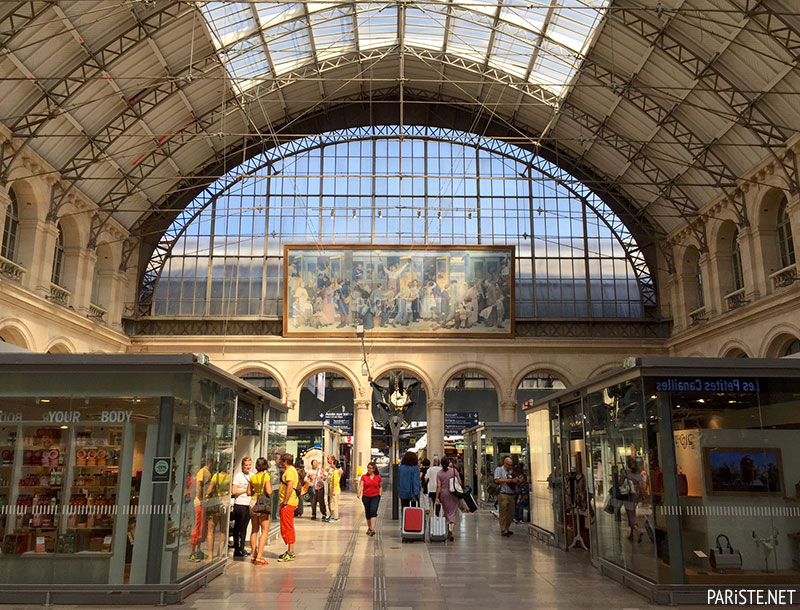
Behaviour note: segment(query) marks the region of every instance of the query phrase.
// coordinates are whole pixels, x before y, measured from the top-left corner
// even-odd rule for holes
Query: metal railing
[[[105,309],[98,305],[90,303],[89,307],[89,311],[87,314],[87,318],[97,321],[103,321],[105,314],[107,313]]]
[[[71,296],[71,292],[57,284],[51,283],[49,294],[47,295],[47,299],[54,303],[66,308],[69,307],[69,300]]]
[[[748,301],[745,297],[745,291],[743,287],[728,294],[724,297],[727,303],[728,311],[732,311],[741,307],[748,303]]]
[[[694,325],[707,321],[708,317],[705,307],[701,307],[696,309],[689,313],[689,316],[691,320],[691,324]]]
[[[774,289],[786,287],[791,285],[798,279],[797,268],[797,264],[793,264],[776,271],[768,276],[772,280]]]
[[[15,283],[20,283],[25,272],[25,268],[11,260],[4,257],[0,256],[0,276]]]

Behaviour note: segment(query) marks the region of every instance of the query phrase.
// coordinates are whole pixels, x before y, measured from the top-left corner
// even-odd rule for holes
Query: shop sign
[[[463,430],[476,426],[479,420],[479,416],[478,412],[445,412],[444,419],[445,436],[458,436],[462,434]]]
[[[164,483],[169,482],[171,470],[171,457],[153,457],[152,482],[155,483]]]
[[[760,391],[759,380],[746,378],[718,378],[714,379],[704,378],[668,378],[664,379],[656,379],[655,390],[661,392],[685,392],[744,393],[756,393]]]
[[[241,428],[250,428],[254,427],[255,415],[255,409],[254,405],[241,401],[237,405],[237,426]]]
[[[332,427],[340,430],[343,436],[353,436],[353,412],[326,412],[320,414],[324,421],[324,423]]]
[[[43,414],[42,420],[49,423],[65,424],[76,423],[80,423],[82,414],[78,411],[56,410],[50,410]],[[133,412],[129,410],[103,410],[95,420],[105,423],[125,423],[130,421]]]
[[[0,422],[17,422],[22,421],[22,412],[8,412],[0,411]]]

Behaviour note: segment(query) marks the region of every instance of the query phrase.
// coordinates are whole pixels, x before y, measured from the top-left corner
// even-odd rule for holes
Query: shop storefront
[[[340,451],[341,435],[340,431],[322,422],[315,422],[290,422],[287,426],[287,437],[286,444],[288,452],[296,456],[300,464],[309,472],[311,468],[311,461],[315,459],[325,464],[328,455],[332,455],[337,459],[341,459]]]
[[[662,603],[705,603],[708,585],[786,585],[800,582],[800,360],[638,359],[635,367],[586,382],[548,397],[527,410],[530,443],[532,448],[537,480],[549,469],[548,481],[534,480],[533,525],[552,532],[559,547],[587,548],[596,567]]]
[[[270,411],[281,408],[279,401],[215,367],[197,363],[191,354],[172,356],[136,356],[7,354],[0,356],[0,525],[3,535],[0,557],[0,587],[7,601],[70,603],[107,599],[108,591],[123,591],[131,601],[174,602],[222,570],[227,559],[231,480],[239,450],[256,451],[267,442],[266,430]]]
[[[476,500],[484,502],[488,500],[486,489],[489,480],[493,478],[495,468],[501,465],[505,457],[511,457],[516,467],[527,475],[528,469],[528,442],[525,422],[487,422],[464,431],[464,461],[465,483],[471,486]]]

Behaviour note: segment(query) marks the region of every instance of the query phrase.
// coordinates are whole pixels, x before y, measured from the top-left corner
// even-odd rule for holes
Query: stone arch
[[[390,372],[399,370],[410,373],[422,383],[422,386],[428,396],[431,396],[432,386],[432,382],[429,376],[416,365],[405,361],[398,360],[390,364],[384,365],[373,374],[374,379],[379,379],[384,375]]]
[[[78,353],[73,343],[65,337],[58,337],[50,341],[50,342],[44,351],[45,353],[58,354],[71,354]]]
[[[35,351],[33,335],[22,320],[14,318],[6,318],[0,321],[0,336],[6,342],[19,347],[33,351]]]
[[[249,373],[265,373],[271,376],[279,384],[280,396],[281,400],[287,400],[289,390],[285,378],[278,369],[262,362],[241,364],[231,370],[231,374],[241,378],[243,376]]]
[[[334,361],[319,361],[309,365],[296,374],[292,381],[290,388],[290,396],[294,398],[299,396],[302,385],[311,375],[323,372],[335,372],[341,375],[350,382],[354,392],[354,395],[357,399],[364,389],[362,385],[352,370]]]
[[[733,242],[738,239],[738,225],[732,220],[724,220],[716,224],[713,240],[709,242],[713,244],[713,252],[719,285],[720,294],[723,298],[738,289],[736,273],[734,271],[734,245],[739,246]],[[742,279],[740,268],[740,279]],[[741,264],[741,257],[738,262]]]
[[[609,373],[622,369],[622,363],[606,363],[597,367],[588,375],[586,379],[590,379]]]
[[[19,206],[20,220],[44,220],[47,214],[50,197],[50,187],[42,180],[31,176],[29,170],[17,164],[9,173],[9,189],[14,189]]]
[[[498,372],[482,363],[472,362],[462,362],[449,368],[439,379],[438,393],[435,387],[431,396],[435,398],[444,397],[444,391],[447,384],[456,374],[463,372],[476,372],[482,374],[493,383],[498,395],[498,403],[504,399],[511,400],[513,396],[507,396],[507,392],[503,392],[505,388],[501,381],[502,377]]]
[[[737,340],[730,340],[724,344],[720,351],[720,357],[725,358],[735,358],[750,357],[748,349],[744,344]]]
[[[451,368],[447,377],[443,377],[442,390],[443,412],[464,411],[478,411],[480,421],[502,421],[506,404],[512,402],[516,405],[516,388],[510,397],[504,391],[504,387],[497,382],[500,377],[496,372],[484,366],[476,366],[470,363],[464,363],[459,366]],[[490,381],[494,388],[494,400],[496,400],[496,411],[493,411],[495,404],[490,404],[491,398],[482,401],[469,400],[469,408],[453,408],[453,398],[448,406],[448,397],[447,384],[461,373],[477,373]],[[461,390],[451,389],[451,393],[459,394]],[[513,417],[514,407],[510,416]],[[486,390],[471,390],[480,392]],[[485,393],[484,397],[491,396]]]
[[[788,192],[779,186],[774,186],[765,190],[764,194],[757,200],[754,217],[756,221],[756,227],[758,238],[758,243],[763,259],[764,271],[767,276],[779,270],[783,267],[781,260],[778,242],[778,232],[777,225],[779,208],[784,200],[788,200]],[[789,221],[793,232],[798,229],[797,223]]]
[[[762,357],[773,358],[780,357],[789,345],[800,337],[800,331],[797,329],[784,324],[772,330],[767,335],[762,343],[760,353]]]
[[[566,373],[563,368],[550,362],[549,363],[538,365],[532,365],[524,369],[516,375],[512,382],[512,387],[515,393],[523,380],[529,375],[535,373],[545,373],[550,374],[554,377],[558,378],[567,388],[574,384],[570,379],[570,374]]]

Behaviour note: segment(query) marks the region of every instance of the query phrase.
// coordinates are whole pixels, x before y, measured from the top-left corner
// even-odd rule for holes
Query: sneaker
[[[328,521],[332,522],[336,522],[340,520],[340,518],[334,518],[332,517],[328,519],[330,520]]]
[[[202,561],[202,557],[199,556],[197,552],[193,552],[195,553],[191,553],[189,557],[189,561],[194,562],[198,562]]]
[[[317,519],[316,516],[313,516],[312,515],[311,520],[315,520]]]
[[[295,560],[296,556],[295,553],[291,552],[286,552],[278,558],[277,562],[287,562]]]
[[[320,520],[323,522],[328,522],[330,521],[329,517],[325,516]]]

